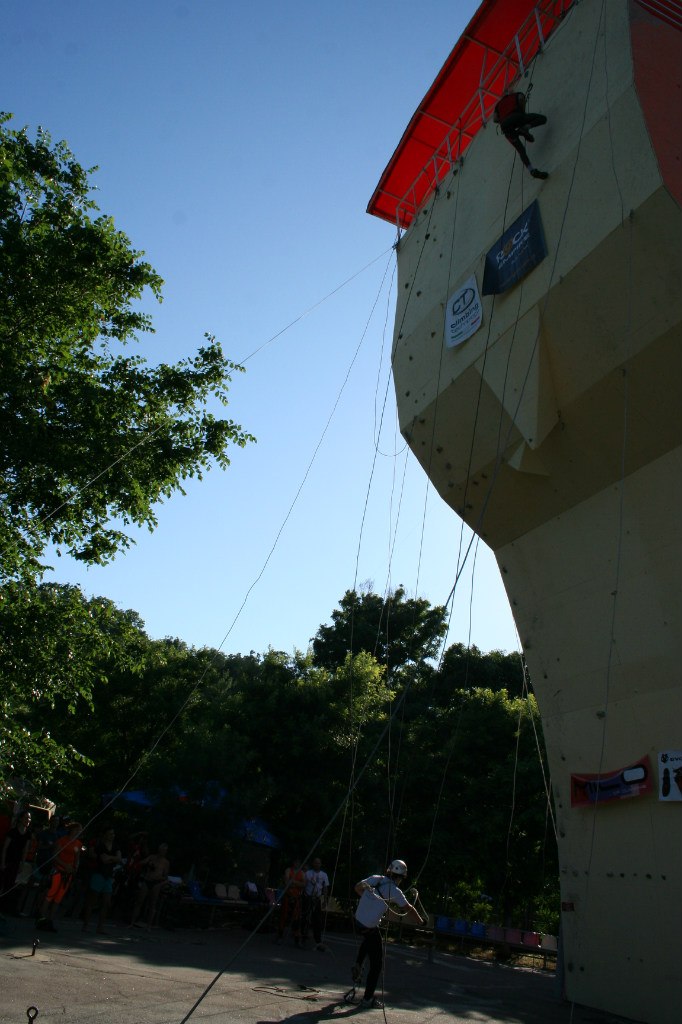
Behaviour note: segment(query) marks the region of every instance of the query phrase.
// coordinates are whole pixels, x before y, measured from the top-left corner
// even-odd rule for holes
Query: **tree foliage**
[[[50,584],[42,585],[9,583],[0,590],[0,779],[17,776],[31,779],[34,784],[46,786],[53,778],[79,771],[79,767],[95,763],[70,741],[69,719],[86,715],[93,707],[93,694],[106,686],[108,675],[120,665],[131,665],[135,658],[135,641],[141,625],[136,614],[120,612],[110,601],[100,598],[86,601],[78,587]]]
[[[18,578],[38,572],[45,547],[51,541],[88,563],[104,563],[131,543],[127,527],[156,524],[154,505],[182,488],[182,480],[200,475],[214,464],[227,466],[229,445],[244,446],[254,439],[237,424],[210,411],[211,404],[225,407],[232,374],[243,370],[224,356],[220,344],[210,335],[194,355],[175,363],[152,366],[127,346],[152,329],[151,319],[138,305],[147,292],[160,301],[162,279],[109,216],[101,215],[91,196],[90,171],[82,168],[64,142],[56,143],[40,128],[35,139],[7,127],[8,115],[1,115],[0,130],[0,578]]]
[[[465,689],[473,686],[497,691],[504,688],[512,695],[521,696],[530,685],[522,658],[517,652],[504,652],[496,650],[484,654],[474,645],[468,647],[459,643],[448,648],[443,657],[440,672],[443,681],[449,689]]]
[[[317,664],[332,668],[342,663],[347,654],[366,650],[391,673],[409,664],[413,664],[436,656],[439,644],[446,632],[445,610],[442,606],[431,607],[428,601],[418,598],[406,599],[404,588],[399,587],[385,598],[371,592],[346,591],[337,609],[333,611],[331,625],[321,625],[312,641],[313,652]]]
[[[127,784],[153,795],[156,819],[174,848],[178,873],[212,853],[214,878],[224,871],[235,830],[245,817],[263,816],[290,855],[304,855],[324,833],[321,851],[328,867],[336,866],[336,895],[350,894],[352,883],[396,856],[406,858],[427,907],[551,928],[546,912],[557,892],[557,857],[544,786],[539,720],[535,698],[524,689],[521,658],[452,647],[439,666],[420,660],[440,639],[442,614],[421,601],[422,620],[432,624],[413,648],[404,637],[398,650],[412,650],[411,661],[396,656],[394,674],[369,651],[344,652],[340,643],[336,664],[326,650],[323,665],[314,650],[241,655],[189,648],[179,640],[150,640],[135,612],[122,612],[103,599],[87,601],[75,587],[9,585],[0,591],[0,634],[4,703],[3,735],[15,751],[12,763],[50,780],[49,795],[86,817],[99,809],[101,796]],[[360,606],[375,613],[385,602],[375,594]],[[46,736],[63,750],[50,767]],[[187,804],[177,804],[178,787],[187,795]],[[339,612],[344,617],[350,595],[344,595]]]

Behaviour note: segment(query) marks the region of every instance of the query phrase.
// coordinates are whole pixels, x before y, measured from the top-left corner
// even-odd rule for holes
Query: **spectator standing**
[[[148,844],[148,834],[145,832],[140,832],[132,835],[126,855],[127,860],[126,865],[126,884],[132,891],[136,890],[140,875],[142,862],[149,856],[150,852]]]
[[[0,866],[1,878],[0,889],[3,905],[11,912],[17,912],[18,905],[17,880],[32,839],[30,811],[26,808],[20,812],[15,825],[8,831],[4,840],[0,854]]]
[[[291,866],[286,869],[284,877],[285,884],[281,899],[281,905],[278,932],[276,942],[282,943],[286,927],[290,926],[296,947],[301,947],[302,911],[302,897],[305,884],[305,873],[301,866],[300,858],[295,858],[292,862]]]
[[[90,882],[96,861],[95,856],[96,841],[91,840],[86,843],[81,836],[81,853],[77,870],[69,889],[62,912],[65,917],[76,918],[82,917],[90,886]]]
[[[123,900],[124,908],[124,917],[128,913],[132,914],[137,900],[141,876],[141,864],[150,854],[147,832],[139,832],[131,836],[125,848],[125,869],[123,881],[118,892],[118,898]]]
[[[303,923],[302,938],[305,943],[309,927],[312,928],[314,942],[318,951],[325,951],[322,942],[322,933],[323,911],[325,907],[329,888],[329,877],[323,869],[320,857],[315,857],[309,870],[305,872],[305,880],[303,896]]]
[[[85,905],[83,920],[83,931],[87,931],[92,911],[99,897],[99,910],[97,926],[96,930],[98,934],[106,934],[104,924],[111,904],[114,870],[122,862],[121,851],[115,847],[115,832],[113,828],[107,828],[102,834],[95,848],[95,862],[90,880],[90,886]]]
[[[35,868],[42,881],[50,877],[54,861],[55,848],[58,837],[58,822],[55,816],[52,816],[37,836],[37,843],[35,857]]]
[[[148,906],[146,926],[151,929],[160,894],[166,884],[170,870],[170,863],[167,857],[168,846],[165,842],[159,845],[156,855],[151,854],[141,861],[137,888],[131,921],[131,925],[141,926],[137,921],[146,903]]]
[[[41,914],[36,923],[38,929],[53,932],[57,931],[52,919],[55,907],[60,905],[77,873],[82,847],[82,841],[80,837],[82,826],[79,822],[69,822],[65,835],[56,840],[53,866],[48,890],[43,903]]]

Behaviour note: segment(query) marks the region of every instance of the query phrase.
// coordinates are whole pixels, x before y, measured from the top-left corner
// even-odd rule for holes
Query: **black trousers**
[[[374,995],[381,972],[383,963],[383,944],[380,929],[376,928],[363,928],[361,933],[363,937],[357,956],[357,963],[361,966],[366,956],[369,960],[369,967],[364,994],[364,999],[371,999]]]
[[[526,150],[521,138],[530,128],[542,126],[547,123],[547,116],[540,114],[535,114],[517,111],[506,118],[500,123],[500,127],[505,137],[516,150],[525,166],[530,167],[530,161]]]
[[[319,945],[322,940],[322,924],[323,918],[321,901],[320,897],[314,896],[303,895],[303,901],[304,920],[303,927],[303,939],[307,937],[308,929],[312,927],[313,934],[315,943]]]

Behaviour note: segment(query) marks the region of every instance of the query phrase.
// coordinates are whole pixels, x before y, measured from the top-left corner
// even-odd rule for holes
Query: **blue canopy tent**
[[[281,845],[280,841],[269,830],[267,826],[261,819],[255,817],[243,820],[234,833],[237,837],[256,844],[274,849],[279,849]]]
[[[108,793],[102,794],[102,804],[110,804],[117,800],[121,800],[141,807],[148,808],[156,805],[157,801],[144,791],[140,790],[129,790],[119,793]]]
[[[281,844],[278,838],[272,834],[267,825],[263,820],[257,817],[252,817],[247,819],[243,819],[235,830],[234,837],[272,849],[279,849]],[[158,804],[158,798],[142,790],[128,790],[118,793],[108,793],[102,794],[102,804],[109,804],[119,800],[137,807],[147,809],[154,807]],[[208,789],[203,799],[197,801],[201,806],[216,810],[224,798],[227,791],[222,787],[217,790]],[[178,787],[172,787],[179,801],[184,802],[188,801],[187,793]]]

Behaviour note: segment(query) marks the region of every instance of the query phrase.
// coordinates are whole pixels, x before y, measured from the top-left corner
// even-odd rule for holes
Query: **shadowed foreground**
[[[191,1016],[190,1021],[210,1021],[220,1024],[315,1024],[322,1021],[360,1019],[390,1024],[430,1024],[436,1022],[507,1024],[617,1024],[621,1018],[578,1007],[558,1002],[554,974],[497,965],[438,953],[430,964],[424,951],[391,946],[387,955],[385,986],[386,1018],[380,1010],[364,1011],[343,1002],[355,945],[349,936],[327,936],[328,950],[324,953],[274,945],[270,935],[256,935]],[[249,933],[236,927],[209,930],[145,931],[112,926],[109,936],[82,935],[79,922],[60,921],[58,935],[40,934],[40,944],[32,956],[33,921],[10,918],[0,939],[0,1023],[26,1024],[28,1006],[38,1007],[37,1024],[179,1024],[217,973],[228,964]]]

